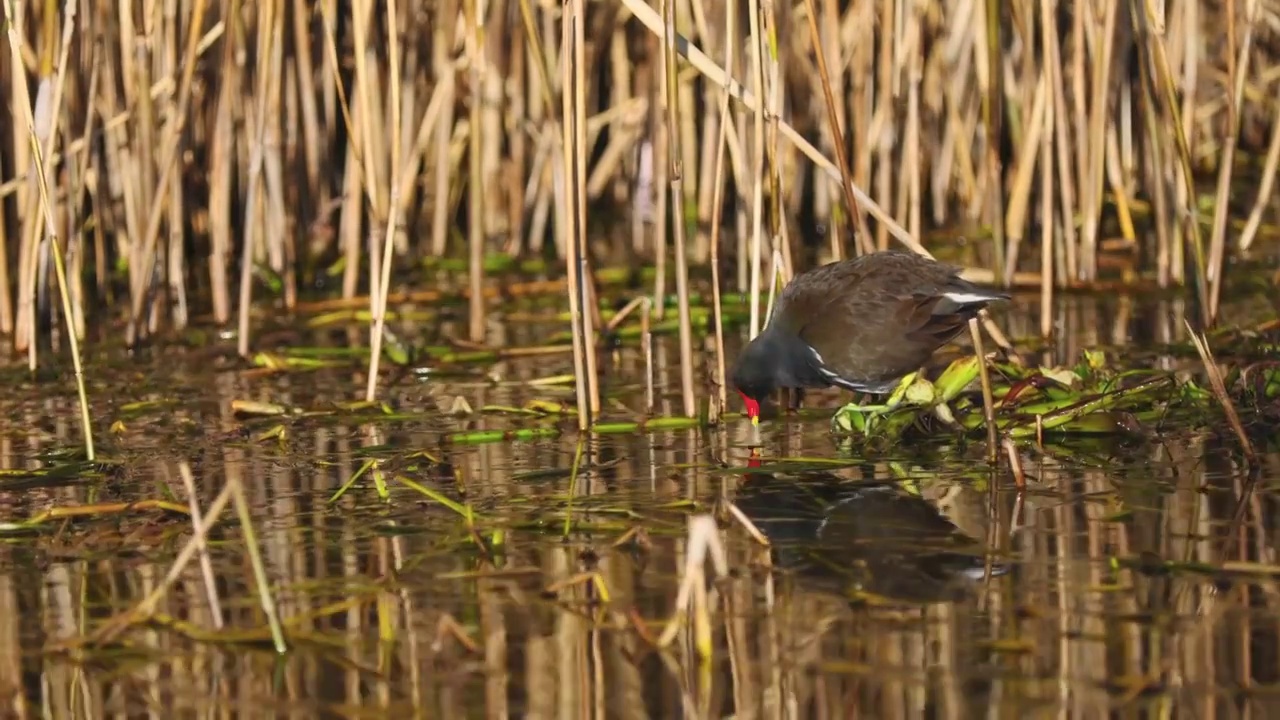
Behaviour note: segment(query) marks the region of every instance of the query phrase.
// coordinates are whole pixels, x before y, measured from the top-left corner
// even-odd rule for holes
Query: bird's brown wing
[[[792,331],[800,333],[804,327],[823,317],[844,311],[851,289],[859,287],[873,276],[863,264],[855,262],[839,262],[818,267],[799,276],[784,288],[774,309],[774,315]]]
[[[970,313],[959,312],[944,298],[937,295],[915,294],[910,298],[910,303],[903,303],[902,312],[907,315],[901,325],[905,330],[904,336],[914,342],[931,346],[935,348],[951,340],[964,329]]]
[[[963,327],[964,321],[956,316],[933,314],[940,298],[933,296],[888,291],[870,299],[852,298],[841,304],[834,303],[826,312],[814,316],[799,335],[818,353],[827,370],[852,383],[874,385],[886,378],[896,378],[918,369],[936,348],[954,337]]]

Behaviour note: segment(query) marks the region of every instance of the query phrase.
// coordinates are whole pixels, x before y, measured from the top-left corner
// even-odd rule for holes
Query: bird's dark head
[[[760,403],[777,388],[774,371],[775,358],[769,353],[769,341],[763,333],[746,346],[737,359],[731,377],[733,386],[743,399],[747,414],[753,425],[759,424]]]

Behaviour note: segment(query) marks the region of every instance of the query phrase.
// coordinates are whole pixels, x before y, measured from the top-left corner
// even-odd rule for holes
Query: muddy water
[[[66,379],[15,383],[0,412],[0,548],[0,706],[4,717],[616,717],[909,718],[1162,716],[1261,717],[1274,710],[1280,640],[1273,549],[1280,453],[1271,445],[1251,478],[1229,438],[1173,426],[1143,438],[1076,438],[1018,448],[1029,486],[1019,494],[1007,469],[990,470],[978,441],[918,442],[870,455],[831,436],[826,421],[783,419],[763,425],[758,439],[744,422],[721,428],[579,439],[566,422],[559,437],[467,445],[445,442],[452,432],[556,425],[555,420],[477,410],[543,399],[572,402],[564,387],[528,382],[572,371],[568,355],[388,376],[389,416],[332,409],[363,394],[363,374],[353,367],[270,373],[246,369],[207,350],[173,347],[125,360],[103,350],[88,366],[101,466],[72,464],[79,438],[73,388]],[[1061,338],[1038,360],[1067,362],[1085,347],[1112,345],[1116,355],[1172,368],[1187,363],[1159,349],[1183,338],[1179,306],[1115,299],[1065,301],[1057,314]],[[688,517],[709,511],[718,517],[729,570],[708,592],[709,640],[683,629],[661,650],[655,644],[672,616],[689,546]],[[244,487],[252,529],[289,651],[275,653],[244,533],[228,506],[199,552],[166,589],[166,576],[192,537],[185,470],[204,510],[230,481]],[[617,401],[639,408],[644,364],[633,349],[607,357]],[[675,412],[676,343],[657,341],[659,411]],[[501,342],[529,346],[560,326],[525,321],[493,328]],[[312,416],[246,417],[233,409],[248,400],[322,412]],[[151,595],[155,611],[107,637],[101,629]],[[344,333],[298,331],[279,342],[342,345]],[[93,510],[88,516],[16,526],[50,508]],[[1014,313],[1003,320],[1014,338],[1031,333],[1037,319]],[[369,461],[378,460],[388,497],[381,498]],[[808,403],[834,407],[840,396],[813,394]],[[1239,304],[1241,319],[1260,306],[1253,297]],[[747,447],[757,441],[765,459],[751,463]],[[761,546],[738,513],[770,540]]]

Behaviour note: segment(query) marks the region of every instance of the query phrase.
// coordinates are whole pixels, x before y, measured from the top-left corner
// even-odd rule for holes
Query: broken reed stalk
[[[1026,474],[1015,442],[1007,437],[1002,440],[1002,445],[1009,463],[1011,472],[1013,475],[1016,487],[1020,490],[1024,490],[1026,486]],[[1017,516],[1016,510],[1014,515]]]
[[[266,572],[253,523],[252,513],[240,477],[229,478],[228,484],[237,513],[242,537],[245,544],[258,592],[260,604],[266,615],[276,653],[283,655],[288,651],[277,607]]]
[[[686,244],[683,181],[683,164],[681,152],[679,90],[675,48],[675,0],[662,0],[662,8],[667,30],[662,52],[663,82],[666,92],[666,113],[671,213],[674,236],[678,306],[681,391],[685,416],[694,417],[697,413],[697,400],[695,396],[691,320],[690,322],[688,263]],[[665,218],[659,217],[657,222],[666,223]]]
[[[994,464],[998,459],[1000,449],[998,431],[995,421],[995,416],[993,394],[987,358],[984,348],[978,318],[973,318],[968,323],[971,337],[978,361],[980,382],[982,391],[983,402],[984,422],[986,426],[988,443],[988,461]]]
[[[156,608],[172,586],[182,575],[191,561],[206,543],[209,530],[217,524],[227,504],[231,502],[233,485],[237,481],[231,478],[206,509],[202,526],[195,536],[189,539],[174,559],[168,572],[158,585],[145,597],[134,606],[113,616],[101,624],[86,640],[91,643],[111,643],[125,630],[133,624],[144,621],[154,615]]]
[[[376,398],[387,308],[390,282],[394,253],[394,240],[399,220],[399,188],[397,184],[393,189],[389,206],[391,215],[388,219],[383,242],[383,252],[379,266],[380,272],[371,288],[370,354],[365,397],[365,402],[373,402]],[[389,3],[394,8],[394,0]]]
[[[48,182],[50,169],[46,159],[55,146],[57,135],[57,109],[60,105],[66,74],[66,61],[71,31],[74,26],[75,11],[73,6],[67,12],[63,40],[63,51],[52,89],[52,106],[45,117],[46,143],[40,141],[40,130],[24,83],[16,101],[26,126],[28,144],[34,168],[40,214],[44,224],[44,235],[53,258],[64,319],[65,333],[72,357],[77,390],[86,458],[91,461],[95,459],[95,452],[90,411],[85,383],[74,311],[72,307],[64,258],[52,206],[52,198]],[[23,67],[20,51],[22,45],[12,4],[5,2],[5,11],[8,41],[13,69]],[[31,334],[29,347],[35,351],[35,322],[30,325]],[[0,288],[0,292],[8,293],[8,288]],[[8,261],[0,257],[0,264]]]
[[[1221,372],[1203,335],[1194,330],[1189,321],[1184,318],[1183,322],[1201,359],[1215,397],[1219,402],[1235,435],[1239,441],[1246,459],[1252,464],[1256,461],[1256,454],[1249,438],[1244,429],[1232,400],[1226,388]]]
[[[258,547],[248,503],[239,477],[231,477],[209,506],[201,524],[194,528],[194,534],[175,558],[168,572],[156,588],[135,606],[114,616],[103,623],[86,640],[92,643],[110,643],[133,624],[145,621],[153,616],[159,603],[185,571],[191,560],[206,547],[208,531],[215,526],[229,502],[234,502],[239,516],[242,536],[245,542],[258,590],[260,602],[267,617],[274,647],[279,654],[284,654],[288,649]]]
[[[179,473],[186,491],[192,526],[193,538],[196,542],[209,610],[215,630],[221,630],[224,624],[223,613],[217,589],[217,580],[210,557],[205,539],[207,530],[205,521],[201,513],[198,496],[190,465],[186,460],[179,462]]]

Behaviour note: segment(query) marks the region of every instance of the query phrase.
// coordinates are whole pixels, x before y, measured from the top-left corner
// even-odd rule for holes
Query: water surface
[[[1280,634],[1273,547],[1280,454],[1272,441],[1251,476],[1228,434],[1170,426],[1144,437],[1077,437],[1017,446],[1028,488],[1018,493],[1007,465],[988,466],[981,438],[917,441],[870,453],[831,434],[826,420],[779,417],[755,433],[745,421],[714,428],[580,438],[567,419],[557,437],[467,445],[449,441],[463,431],[555,425],[555,420],[472,410],[572,398],[569,387],[531,382],[573,372],[569,355],[555,355],[417,372],[390,371],[383,394],[394,416],[247,417],[234,411],[247,400],[324,411],[363,395],[359,365],[305,372],[251,371],[222,352],[169,346],[127,357],[93,350],[86,368],[103,466],[67,465],[79,442],[74,390],[66,367],[35,383],[17,368],[0,423],[0,519],[14,524],[52,508],[164,500],[186,508],[185,468],[205,509],[229,481],[243,483],[266,577],[287,630],[288,654],[275,654],[243,534],[230,507],[212,532],[207,559],[224,627],[217,629],[201,559],[189,563],[145,620],[102,643],[83,641],[161,586],[193,532],[188,516],[143,505],[45,524],[0,538],[0,700],[6,716],[305,717],[940,717],[1261,716],[1280,709],[1275,693]],[[1162,348],[1184,340],[1179,304],[1116,298],[1061,300],[1058,339],[1033,361],[1072,362],[1083,348],[1102,345],[1135,362],[1193,371],[1196,363]],[[673,613],[689,547],[688,518],[706,512],[717,516],[730,573],[711,584],[709,654],[687,624],[664,649],[655,644]],[[605,356],[611,414],[623,418],[643,405],[643,357],[626,346]],[[678,413],[678,354],[673,338],[654,344],[659,414]],[[495,342],[532,346],[561,325],[497,321]],[[257,346],[348,343],[347,332],[299,328],[260,340]],[[385,500],[367,471],[334,503],[330,498],[374,458],[388,483]],[[1014,310],[1002,320],[1012,337],[1030,336],[1039,322]],[[814,392],[807,404],[835,408],[841,395]],[[771,548],[756,541],[730,505],[770,539]],[[417,341],[438,342],[454,330],[448,321]],[[79,468],[50,477],[21,472],[43,467]]]

